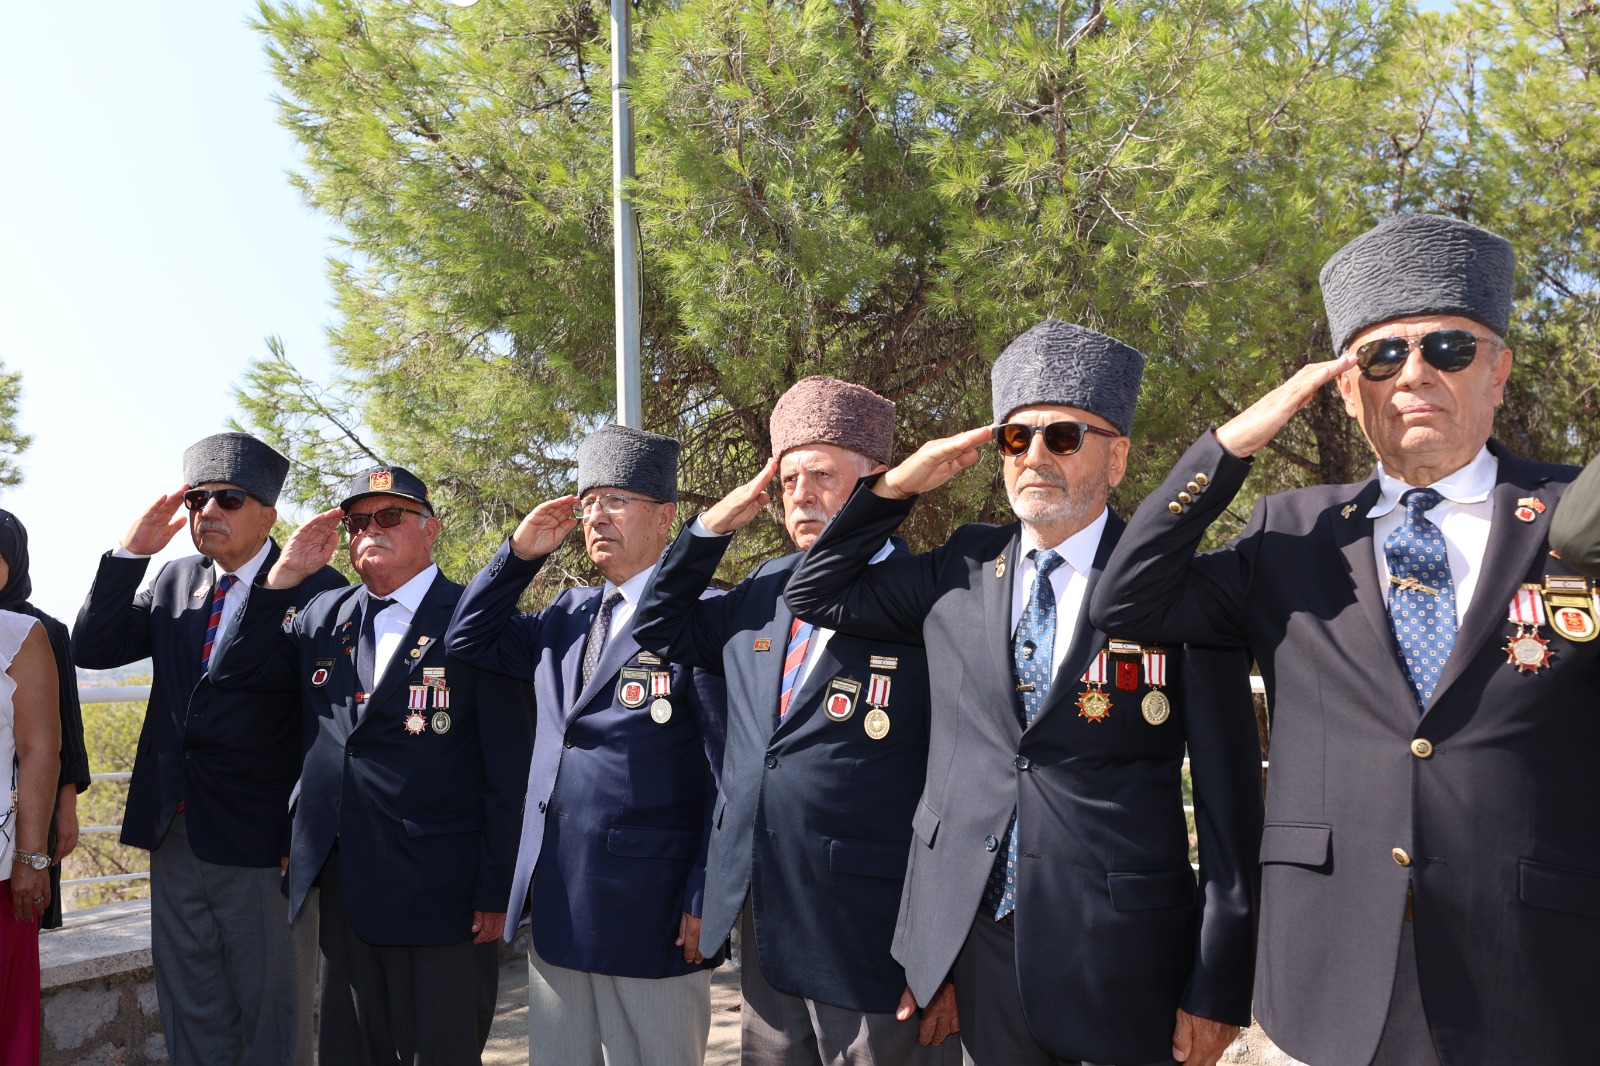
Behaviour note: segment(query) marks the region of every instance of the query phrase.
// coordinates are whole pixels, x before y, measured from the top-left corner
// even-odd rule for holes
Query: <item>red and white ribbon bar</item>
[[[1538,627],[1546,624],[1546,617],[1543,599],[1538,588],[1521,587],[1517,590],[1509,608],[1508,619],[1513,623]]]
[[[433,690],[434,695],[433,700],[435,710],[447,710],[449,707],[449,688],[445,687],[440,687]]]
[[[866,701],[868,705],[881,708],[888,703],[891,684],[891,678],[885,675],[870,674],[868,693]]]
[[[1166,653],[1162,651],[1143,651],[1142,656],[1147,686],[1160,687],[1167,683],[1166,672]]]
[[[1109,657],[1107,651],[1100,651],[1086,670],[1082,678],[1083,682],[1091,684],[1105,684],[1108,679],[1108,661]]]
[[[651,673],[651,696],[656,697],[665,697],[670,695],[670,673],[665,671],[656,671]]]
[[[422,710],[426,708],[427,686],[410,685],[408,706],[408,710]]]

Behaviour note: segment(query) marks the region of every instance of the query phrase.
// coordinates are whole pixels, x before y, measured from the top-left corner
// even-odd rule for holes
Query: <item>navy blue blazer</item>
[[[934,696],[927,785],[914,817],[916,839],[894,946],[917,1000],[924,1004],[951,969],[974,921],[993,921],[979,906],[1014,812],[1017,818],[1016,965],[1024,1015],[1035,1040],[1058,1058],[1099,1062],[1148,1062],[1167,1059],[1177,1009],[1235,1025],[1249,1022],[1261,801],[1259,744],[1244,655],[1167,646],[1169,716],[1142,714],[1149,681],[1136,654],[1123,658],[1123,677],[1103,685],[1111,706],[1105,718],[1086,717],[1077,699],[1088,687],[1079,680],[1112,636],[1089,624],[1087,594],[1048,695],[1033,722],[1024,729],[1012,662],[1012,596],[1020,549],[1020,524],[963,526],[935,551],[866,565],[876,545],[906,517],[913,503],[876,497],[866,478],[813,546],[786,589],[791,608],[818,624],[926,643]],[[1200,864],[1199,884],[1190,866],[1180,778],[1186,747],[1191,757]],[[1109,515],[1088,579],[1091,594],[1124,525]]]
[[[609,639],[590,684],[580,688],[581,664],[601,588],[564,590],[548,608],[534,614],[515,614],[517,598],[544,563],[518,559],[507,542],[468,586],[446,637],[449,652],[469,663],[535,682],[538,721],[525,795],[521,837],[509,897],[506,939],[515,932],[515,917],[531,899],[531,936],[540,958],[557,966],[617,976],[651,978],[677,976],[717,964],[687,964],[675,941],[684,911],[700,917],[710,823],[723,738],[722,680],[643,652],[626,630]],[[666,674],[665,708],[654,705],[660,674]]]
[[[301,767],[301,732],[293,698],[280,691],[226,691],[214,684],[216,674],[201,677],[200,660],[213,595],[215,568],[211,559],[198,555],[166,563],[146,590],[138,592],[149,559],[121,559],[108,552],[101,558],[96,578],[78,615],[72,638],[73,661],[84,669],[110,669],[148,657],[153,660],[151,693],[137,748],[120,841],[152,851],[162,843],[180,802],[184,802],[189,842],[195,856],[209,863],[249,867],[277,867],[289,846],[288,800]],[[346,583],[330,566],[312,576],[277,608],[276,622],[318,593]],[[242,610],[213,650],[212,663],[241,639]],[[269,570],[280,551],[274,542],[261,569]]]
[[[1519,669],[1506,650],[1518,628],[1507,616],[1518,588],[1584,580],[1549,552],[1550,521],[1577,470],[1520,459],[1491,440],[1498,467],[1489,532],[1475,590],[1429,705],[1420,713],[1389,622],[1369,512],[1381,493],[1376,476],[1353,484],[1310,487],[1261,498],[1240,536],[1216,552],[1194,553],[1208,527],[1232,502],[1250,468],[1207,433],[1182,457],[1162,487],[1140,506],[1108,567],[1092,606],[1097,619],[1145,639],[1213,639],[1247,645],[1261,667],[1273,716],[1266,821],[1261,847],[1263,897],[1255,1012],[1270,1035],[1289,1054],[1320,1066],[1367,1066],[1379,1042],[1388,1010],[1409,892],[1423,1007],[1440,1057],[1445,1064],[1590,1062],[1595,1060],[1590,1012],[1600,995],[1600,796],[1600,640],[1594,639],[1595,594],[1579,592],[1566,636],[1552,623],[1539,629],[1551,658],[1534,670]]]
[[[725,596],[699,600],[731,538],[697,536],[686,530],[676,538],[646,589],[633,622],[639,644],[660,655],[725,675],[728,688],[728,738],[709,854],[702,948],[722,945],[748,899],[753,906],[756,941],[741,950],[757,952],[766,979],[780,991],[861,1012],[892,1013],[906,985],[905,974],[889,950],[911,843],[911,822],[926,765],[928,694],[923,650],[887,640],[833,634],[816,657],[781,726],[776,721],[783,663],[792,617],[781,594],[801,555],[764,563]],[[867,733],[869,690],[874,674],[889,681],[888,733],[877,740]],[[846,696],[833,719],[824,710],[835,693]]]
[[[298,913],[336,842],[341,854],[341,879],[352,929],[367,943],[418,946],[470,941],[473,910],[504,911],[515,844],[521,777],[530,746],[531,693],[526,685],[446,656],[443,637],[463,587],[439,575],[430,586],[399,648],[367,702],[355,704],[355,654],[364,599],[359,586],[319,595],[297,614],[286,633],[279,624],[295,590],[253,589],[239,642],[212,667],[219,686],[298,690],[309,745],[296,797],[288,878],[291,917]]]

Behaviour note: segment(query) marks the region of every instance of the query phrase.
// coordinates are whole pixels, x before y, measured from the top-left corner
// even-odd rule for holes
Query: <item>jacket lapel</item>
[[[991,674],[990,682],[983,689],[1010,693],[1011,714],[1007,716],[1008,722],[1016,722],[1019,737],[1021,726],[1021,700],[1017,693],[1012,650],[1013,630],[1011,621],[1013,590],[1015,575],[1020,564],[1020,523],[1012,523],[997,530],[997,535],[979,560],[973,580],[980,585],[983,608],[983,640],[988,644],[988,653],[984,659]],[[996,566],[1003,559],[1003,567]]]
[[[1107,522],[1096,550],[1084,593],[1074,620],[1071,639],[1059,668],[1052,680],[1049,694],[1030,728],[1035,726],[1060,704],[1076,696],[1076,680],[1082,676],[1090,661],[1105,645],[1106,635],[1094,627],[1089,617],[1090,600],[1112,550],[1120,538],[1125,525],[1116,515],[1108,513]],[[1057,619],[1057,638],[1061,636],[1061,620]]]
[[[402,686],[408,684],[422,658],[411,654],[423,637],[428,638],[419,648],[425,655],[435,643],[441,644],[453,611],[456,597],[451,595],[452,583],[440,572],[436,576],[371,695],[358,712],[358,719],[364,719],[368,708],[390,697]]]
[[[1375,561],[1375,548],[1373,540],[1373,520],[1366,515],[1379,499],[1380,485],[1375,476],[1356,486],[1356,492],[1348,501],[1324,512],[1321,521],[1342,559],[1353,588],[1353,594],[1380,646],[1388,651],[1394,671],[1410,693],[1410,684],[1400,666],[1397,647],[1387,610],[1387,589],[1381,584]]]
[[[564,708],[569,719],[582,711],[597,695],[611,687],[611,683],[624,663],[639,651],[639,646],[632,636],[632,624],[607,639],[599,661],[588,685],[584,686],[570,706]],[[572,681],[575,686],[581,682],[581,663],[583,656],[582,650],[587,645],[587,631],[593,620],[593,610],[598,610],[598,603],[602,589],[596,589],[594,609],[585,614],[585,633],[576,644],[580,650],[577,656],[578,669]]]

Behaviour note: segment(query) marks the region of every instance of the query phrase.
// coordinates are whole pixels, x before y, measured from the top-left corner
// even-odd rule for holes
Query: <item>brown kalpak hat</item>
[[[892,455],[895,409],[894,403],[864,387],[826,376],[811,376],[798,381],[774,405],[769,424],[773,454],[778,457],[793,449],[818,443],[836,445],[887,465]]]

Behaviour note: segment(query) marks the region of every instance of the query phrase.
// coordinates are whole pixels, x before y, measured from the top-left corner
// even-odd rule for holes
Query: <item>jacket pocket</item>
[[[1600,873],[1572,868],[1555,866],[1524,859],[1519,861],[1519,894],[1522,902],[1531,906],[1560,911],[1591,918],[1600,918]]]
[[[675,859],[688,857],[694,853],[696,834],[687,830],[656,827],[613,826],[607,833],[607,851],[611,854],[629,857],[665,859]]]
[[[1188,905],[1191,900],[1195,885],[1194,875],[1187,869],[1165,873],[1111,872],[1107,874],[1108,887],[1114,910],[1121,912],[1174,909]]]
[[[482,812],[477,810],[401,818],[408,837],[418,837],[454,833],[477,832],[482,826]]]
[[[1261,864],[1278,863],[1316,867],[1325,866],[1331,859],[1331,826],[1325,824],[1305,823],[1266,823],[1262,834],[1259,860]]]
[[[836,839],[829,842],[828,853],[830,872],[896,880],[902,879],[905,875],[909,854],[909,846],[867,841]]]
[[[926,801],[920,799],[912,820],[912,828],[916,838],[926,846],[933,847],[938,828],[941,820],[939,814],[927,805]]]

